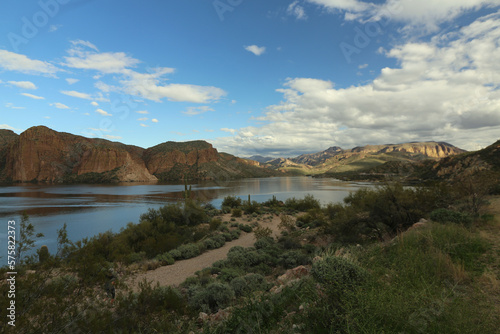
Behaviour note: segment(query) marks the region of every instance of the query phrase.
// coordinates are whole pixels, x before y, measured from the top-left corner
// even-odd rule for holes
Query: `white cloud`
[[[69,109],[71,108],[66,105],[61,103],[55,103],[50,105],[53,106],[59,109]]]
[[[43,97],[27,93],[21,93],[21,95],[34,99],[41,100],[46,99]]]
[[[142,123],[139,125],[142,127],[149,127],[149,126]]]
[[[101,109],[98,109],[94,112],[101,114],[103,116],[111,116],[113,115]]]
[[[297,0],[296,0],[288,6],[287,10],[287,14],[296,17],[296,19],[301,20],[306,20],[307,18],[307,16],[303,7],[299,5],[299,1]]]
[[[92,49],[97,52],[99,51],[97,47],[95,45],[88,41],[78,40],[73,40],[75,41],[71,41],[71,43],[73,46],[73,50],[81,50],[81,46]]]
[[[266,47],[260,47],[256,45],[249,45],[251,46],[247,46],[243,47],[246,48],[244,49],[252,53],[257,56],[259,56],[266,52]]]
[[[143,117],[143,118],[136,119],[139,121],[146,121],[149,119],[147,117]]]
[[[36,90],[37,88],[35,84],[29,81],[8,81],[8,83],[14,86],[24,89]]]
[[[157,119],[153,118],[151,121],[154,123],[158,123],[160,121]]]
[[[11,103],[6,103],[5,106],[6,108],[15,109],[25,109],[25,107],[18,107],[13,105],[15,104]]]
[[[120,136],[106,135],[103,137],[110,140],[119,140],[124,139]]]
[[[234,135],[214,140],[213,144],[221,150],[240,154],[260,152],[285,156],[322,150],[335,145],[348,148],[360,145],[431,140],[444,141],[465,149],[475,149],[479,146],[486,146],[496,141],[500,132],[500,76],[496,75],[500,70],[500,12],[479,19],[459,31],[439,35],[426,42],[410,42],[396,46],[384,53],[388,57],[397,59],[398,67],[384,68],[374,80],[363,85],[340,88],[336,88],[333,82],[311,78],[291,78],[278,91],[283,94],[283,101],[279,104],[269,106],[265,114],[253,120],[264,124],[237,129],[220,129]]]
[[[123,52],[111,53],[99,53],[85,52],[83,54],[79,52],[77,57],[65,57],[66,63],[63,65],[73,68],[89,70],[95,70],[105,74],[120,73],[124,73],[128,67],[134,67],[141,61],[130,57]]]
[[[234,134],[238,131],[236,129],[226,128],[221,128],[220,130],[224,132],[228,132],[229,133]]]
[[[473,10],[478,10],[482,8],[500,6],[500,0],[443,0],[439,1],[431,0],[422,0],[418,1],[410,0],[387,0],[380,4],[375,4],[367,1],[351,0],[307,0],[308,2],[316,4],[333,11],[340,11],[345,12],[345,20],[358,20],[364,23],[371,21],[395,21],[402,22],[408,26],[404,29],[408,34],[417,29],[426,33],[437,31],[440,24],[451,21]]]
[[[360,69],[364,69],[368,67],[368,64],[361,64],[363,65],[359,65],[358,68]]]
[[[74,91],[60,91],[62,94],[77,98],[89,100],[93,100],[92,96],[90,94]]]
[[[209,111],[213,111],[215,110],[208,106],[201,106],[199,107],[188,107],[187,110],[182,112],[184,114],[191,116],[198,115]]]
[[[113,79],[118,81],[117,85],[108,84],[102,81],[97,82],[95,86],[104,93],[115,92],[142,97],[149,100],[159,102],[163,99],[180,102],[206,103],[216,101],[227,94],[224,90],[211,86],[201,86],[189,84],[164,84],[164,76],[173,73],[176,69],[165,67],[148,68],[148,73],[140,73],[132,69],[142,62],[122,52],[108,52],[100,53],[95,45],[86,41],[73,41],[72,46],[68,51],[69,56],[65,57],[65,61],[64,65],[72,68],[98,71],[99,73],[94,76],[94,80],[100,80],[104,75],[114,74]]]
[[[79,79],[71,78],[67,78],[64,80],[66,80],[68,84],[72,85],[80,81]]]
[[[16,131],[20,131],[20,130],[6,124],[0,124],[0,129],[3,129]]]
[[[9,71],[14,71],[23,73],[28,74],[45,75],[50,76],[55,76],[56,73],[61,70],[55,66],[47,62],[38,60],[33,60],[24,55],[19,54],[4,50],[0,50],[0,68]]]
[[[136,111],[136,113],[143,114],[149,114],[149,112],[144,110],[140,111]]]
[[[93,100],[90,104],[93,106],[94,106],[96,107],[100,105],[96,102],[94,101]]]

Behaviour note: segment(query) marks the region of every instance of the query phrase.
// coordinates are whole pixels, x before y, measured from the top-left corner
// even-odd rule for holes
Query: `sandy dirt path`
[[[134,291],[139,291],[139,283],[145,280],[149,282],[154,286],[158,283],[162,286],[174,285],[178,285],[186,280],[189,276],[194,276],[195,272],[210,266],[215,262],[226,258],[228,252],[231,248],[236,246],[249,247],[253,246],[255,240],[254,233],[248,233],[242,232],[240,238],[226,243],[223,247],[205,252],[199,256],[186,260],[176,261],[173,265],[163,266],[153,270],[136,274],[126,280],[126,284]],[[273,232],[274,236],[278,236],[280,232],[278,228],[281,219],[277,216],[273,216],[272,221],[268,220],[259,221],[260,226],[270,228]],[[247,224],[246,217],[237,218],[238,223]],[[228,214],[222,217],[223,220],[229,221],[230,217]]]

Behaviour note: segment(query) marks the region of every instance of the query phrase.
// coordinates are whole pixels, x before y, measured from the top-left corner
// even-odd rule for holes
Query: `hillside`
[[[89,138],[55,131],[43,126],[29,128],[19,136],[11,131],[4,130],[0,132],[0,180],[6,182],[95,183],[171,180],[180,180],[184,178],[197,179],[224,179],[278,175],[277,171],[269,171],[254,162],[219,153],[209,143],[202,141],[195,141],[182,143],[168,142],[147,149],[101,139]]]
[[[288,159],[280,158],[265,162],[271,168],[292,172],[317,175],[327,173],[358,173],[384,164],[391,161],[404,162],[413,162],[422,161],[428,159],[435,161],[442,158],[467,152],[452,145],[441,142],[417,142],[413,143],[378,145],[369,145],[346,150],[336,146],[320,152],[301,155],[297,157]]]

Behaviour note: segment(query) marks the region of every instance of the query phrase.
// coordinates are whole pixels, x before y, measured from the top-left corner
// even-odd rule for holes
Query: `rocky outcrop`
[[[397,152],[415,154],[419,154],[429,158],[442,158],[453,155],[464,153],[465,151],[447,143],[441,142],[419,142],[415,143],[409,143],[393,145],[392,144],[384,145],[370,145],[354,148],[350,151],[354,153],[386,153]]]
[[[129,146],[100,139],[92,139],[65,133],[61,133],[42,126],[29,128],[12,142],[6,153],[5,167],[3,173],[4,178],[20,182],[40,181],[45,182],[64,182],[68,177],[81,176],[75,180],[85,180],[85,176],[110,172],[109,177],[117,181],[155,181],[156,179],[146,168],[142,158],[143,149],[133,146]]]
[[[55,131],[43,126],[29,128],[19,136],[8,130],[0,131],[0,181],[31,182],[98,183],[169,180],[178,181],[184,179],[224,179],[271,176],[277,173],[262,167],[258,162],[238,158],[228,154],[220,153],[208,143],[204,141],[194,141],[181,143],[167,142],[148,149],[100,139],[87,138]]]
[[[183,165],[187,167],[196,166],[207,163],[218,161],[220,158],[217,150],[212,147],[212,145],[203,141],[192,141],[183,143],[169,142],[163,143],[148,149],[143,153],[143,158],[149,171],[153,174],[160,174],[169,172],[178,165]]]

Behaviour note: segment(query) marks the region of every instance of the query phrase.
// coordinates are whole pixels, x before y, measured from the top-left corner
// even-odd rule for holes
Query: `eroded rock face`
[[[143,149],[99,139],[92,139],[65,133],[60,133],[43,126],[30,128],[21,134],[11,145],[6,154],[6,160],[4,174],[14,181],[27,182],[32,181],[61,182],[66,176],[74,174],[81,175],[88,173],[99,173],[115,171],[119,181],[153,181],[157,179],[150,174],[141,158]]]
[[[217,151],[211,144],[201,141],[192,141],[183,143],[167,142],[148,149],[143,154],[144,160],[148,169],[151,174],[158,174],[170,172],[176,165],[184,165],[188,167],[201,165],[206,163],[219,161],[220,157]]]

